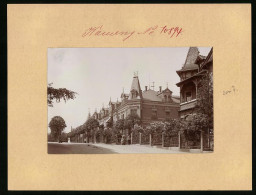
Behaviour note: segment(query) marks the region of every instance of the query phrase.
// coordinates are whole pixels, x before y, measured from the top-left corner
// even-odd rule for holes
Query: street
[[[113,151],[112,150],[100,147],[95,146],[91,144],[79,143],[66,143],[48,142],[48,154],[100,154],[117,153]]]
[[[91,143],[60,143],[48,142],[48,154],[98,154],[119,153],[169,153],[184,153],[184,152],[173,150],[154,147],[153,147],[146,145],[116,145],[99,143],[95,144]]]

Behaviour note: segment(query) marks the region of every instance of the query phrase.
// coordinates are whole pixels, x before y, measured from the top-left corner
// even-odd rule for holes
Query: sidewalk
[[[161,148],[158,148],[152,147],[148,145],[116,145],[100,143],[88,143],[95,146],[104,148],[109,149],[117,153],[187,153],[189,152],[185,152],[173,150]]]

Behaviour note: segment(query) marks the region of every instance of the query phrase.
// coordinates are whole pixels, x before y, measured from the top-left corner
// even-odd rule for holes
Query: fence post
[[[179,149],[181,149],[181,134],[179,130],[178,133],[178,137],[179,145]]]
[[[133,142],[133,133],[131,133],[131,145]]]
[[[203,152],[203,131],[201,131],[201,152]]]
[[[150,143],[150,146],[152,146],[152,135],[150,133],[150,141],[149,139]]]
[[[164,147],[164,133],[162,133],[162,147]]]
[[[141,133],[139,133],[139,143],[141,146]]]
[[[96,141],[96,134],[94,132],[94,143],[98,143]]]

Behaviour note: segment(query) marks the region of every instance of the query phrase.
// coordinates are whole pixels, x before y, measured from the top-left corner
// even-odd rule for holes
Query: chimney
[[[145,86],[145,91],[147,91],[147,87],[149,86]]]
[[[162,86],[159,86],[159,92],[162,92]]]

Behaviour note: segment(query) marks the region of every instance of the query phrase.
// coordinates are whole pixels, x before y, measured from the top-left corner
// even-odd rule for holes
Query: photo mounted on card
[[[132,4],[126,5],[116,4],[9,4],[7,9],[8,19],[8,190],[248,190],[252,190],[251,67],[251,4]]]
[[[213,47],[169,47],[159,48],[48,48],[48,55],[48,125],[48,154],[72,154],[139,153],[175,153],[206,152],[213,151],[214,142],[213,119]],[[75,102],[65,102],[70,100]]]

